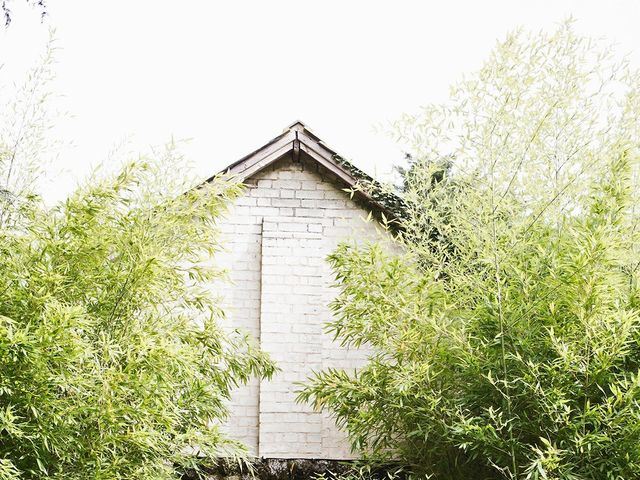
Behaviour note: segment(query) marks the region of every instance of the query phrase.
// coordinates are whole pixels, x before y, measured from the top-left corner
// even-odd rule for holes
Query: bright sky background
[[[41,24],[38,11],[25,6],[24,0],[9,0],[15,19],[7,30],[0,29],[0,83],[19,80],[25,67],[36,62],[46,43],[49,27],[55,27],[58,48],[55,92],[64,95],[57,104],[72,115],[60,122],[51,135],[73,144],[63,148],[45,195],[50,199],[62,198],[80,179],[105,158],[114,145],[127,138],[133,151],[166,142],[170,137],[193,139],[183,149],[193,160],[199,176],[209,176],[273,138],[297,118],[303,121],[330,146],[371,174],[384,178],[402,157],[401,148],[373,128],[428,103],[446,100],[449,84],[479,67],[497,41],[519,26],[532,30],[553,27],[571,14],[575,18],[577,31],[616,42],[620,53],[628,53],[634,65],[640,66],[640,1],[601,1],[459,1],[281,1],[47,0],[48,16]]]

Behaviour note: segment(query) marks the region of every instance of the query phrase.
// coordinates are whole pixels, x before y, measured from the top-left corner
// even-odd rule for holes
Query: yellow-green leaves
[[[412,152],[408,168],[403,170],[403,192],[408,211],[399,236],[407,252],[401,258],[383,254],[379,246],[340,247],[330,258],[341,292],[332,307],[336,315],[328,328],[346,344],[371,346],[374,352],[367,365],[351,377],[333,370],[316,375],[301,396],[332,411],[346,429],[355,445],[376,461],[401,463],[409,473],[437,479],[616,479],[640,477],[640,391],[637,372],[640,367],[638,180],[640,176],[640,76],[597,43],[577,35],[568,22],[555,32],[530,35],[518,31],[498,45],[482,69],[453,87],[450,104],[430,106],[417,115],[406,116],[398,123],[396,133]]]
[[[217,324],[222,312],[214,297],[206,294],[206,285],[221,274],[211,261],[211,254],[220,244],[214,222],[240,188],[220,178],[193,191],[185,180],[166,175],[166,169],[176,169],[183,162],[171,147],[156,161],[133,162],[116,175],[94,180],[50,211],[35,202],[19,223],[20,228],[0,232],[0,269],[0,479],[163,479],[180,478],[175,466],[190,467],[213,462],[217,454],[236,455],[243,453],[237,444],[227,439],[213,422],[227,416],[225,402],[233,387],[253,376],[269,376],[275,368],[268,358],[252,346],[248,337],[226,335]],[[197,459],[192,455],[196,448],[202,456]]]

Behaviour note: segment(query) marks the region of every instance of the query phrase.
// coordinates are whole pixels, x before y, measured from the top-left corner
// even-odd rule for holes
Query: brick
[[[235,201],[235,205],[240,206],[254,206],[257,204],[256,201],[258,199],[247,196],[242,196]]]
[[[320,217],[324,217],[327,212],[325,209],[317,208],[297,208],[295,211],[295,215],[298,216],[311,217],[315,218]]]
[[[327,199],[344,200],[348,199],[349,195],[348,193],[341,190],[327,190],[325,191],[324,192],[324,198]]]
[[[279,193],[277,189],[274,189],[270,187],[266,188],[259,187],[251,190],[251,196],[255,198],[271,198],[278,197]]]
[[[279,191],[279,197],[282,198],[294,198],[296,192],[295,190],[291,190],[283,189]]]
[[[235,232],[241,234],[259,234],[261,230],[261,226],[258,224],[247,224],[245,225],[239,225],[235,226]]]
[[[350,213],[345,210],[341,209],[324,209],[324,213],[327,217],[348,218],[349,218],[349,214]]]
[[[277,178],[280,179],[290,179],[294,178],[294,172],[285,170],[281,170],[277,172]]]
[[[256,207],[252,208],[252,214],[258,216],[267,216],[278,215],[279,211],[278,212],[278,208],[272,207]]]
[[[272,201],[272,205],[276,207],[299,207],[300,205],[300,200],[296,199],[278,198],[274,198]]]
[[[272,183],[271,187],[275,189],[292,189],[296,190],[301,188],[301,183],[300,181],[292,180],[273,180]]]
[[[333,199],[335,200],[325,200],[322,202],[323,208],[332,209],[345,209],[346,211],[346,204],[345,200],[337,200]],[[348,212],[353,216],[352,212]]]
[[[325,194],[323,191],[313,190],[299,190],[295,191],[295,198],[304,199],[323,199]]]
[[[328,182],[320,182],[322,183],[317,183],[315,187],[318,190],[326,190],[330,191],[335,189],[336,188],[335,185]]]
[[[278,225],[278,227],[279,231],[290,232],[305,232],[307,229],[307,225],[301,223],[283,222]]]

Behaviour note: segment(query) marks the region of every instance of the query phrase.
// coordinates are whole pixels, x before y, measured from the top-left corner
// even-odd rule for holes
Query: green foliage
[[[18,86],[1,84],[0,89],[0,228],[5,228],[19,220],[15,210],[33,194],[38,180],[47,169],[49,161],[57,152],[57,144],[48,135],[59,116],[58,112],[51,109],[50,101],[53,96],[49,86],[54,77],[53,69],[55,48],[54,38],[50,39],[38,63],[27,72],[25,80]]]
[[[215,224],[229,199],[235,196],[239,188],[220,180],[187,191],[185,182],[172,182],[169,173],[184,166],[171,148],[157,162],[142,160],[127,165],[118,175],[94,181],[51,210],[44,208],[33,196],[15,212],[21,220],[0,234],[0,479],[179,479],[179,470],[213,462],[216,456],[236,455],[242,450],[220,432],[219,424],[227,414],[225,403],[232,389],[252,376],[270,376],[275,367],[242,333],[224,334],[219,324],[223,314],[207,286],[222,275],[210,261],[219,244]]]
[[[413,147],[411,175],[406,175],[405,198],[410,213],[398,240],[407,252],[399,257],[387,254],[378,246],[341,246],[330,258],[341,292],[332,306],[337,317],[327,326],[345,345],[369,345],[373,352],[366,366],[354,374],[331,369],[317,374],[301,394],[301,399],[332,411],[353,442],[373,462],[397,461],[413,474],[438,479],[627,479],[640,477],[640,314],[637,198],[640,136],[640,77],[588,39],[577,36],[568,23],[551,35],[509,35],[479,72],[453,88],[450,105],[430,107],[398,124],[398,134]],[[442,158],[452,163],[434,183],[434,168],[442,172]]]
[[[392,464],[374,466],[369,463],[361,461],[347,462],[337,471],[331,470],[327,470],[321,473],[316,474],[312,476],[313,480],[400,480],[406,477],[405,473],[402,468]]]

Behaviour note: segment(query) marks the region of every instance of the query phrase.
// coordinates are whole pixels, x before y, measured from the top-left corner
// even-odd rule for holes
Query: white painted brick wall
[[[283,370],[270,381],[253,381],[235,392],[231,405],[231,417],[225,426],[232,436],[244,442],[253,454],[265,457],[345,459],[352,458],[344,434],[338,430],[328,414],[313,411],[312,407],[295,402],[297,386],[313,372],[330,366],[351,370],[363,365],[367,352],[342,348],[323,331],[323,325],[332,318],[328,306],[334,295],[332,274],[325,260],[340,241],[357,238],[359,242],[379,239],[386,235],[375,222],[366,223],[367,211],[351,200],[337,179],[313,162],[307,161],[295,163],[287,156],[246,182],[250,186],[236,202],[221,225],[227,250],[218,256],[217,261],[229,269],[230,282],[214,287],[222,295],[228,316],[228,328],[241,328],[250,331]]]

